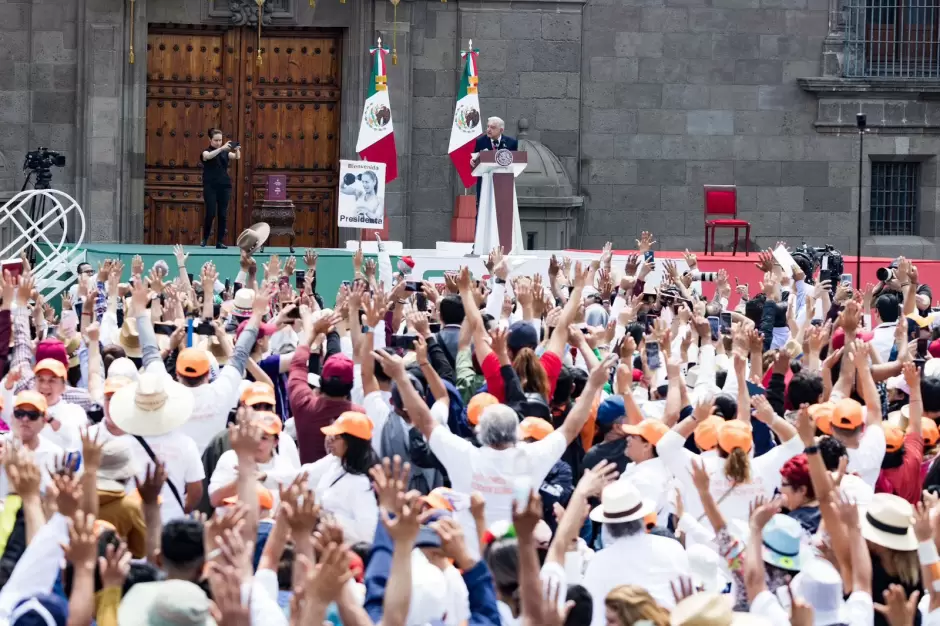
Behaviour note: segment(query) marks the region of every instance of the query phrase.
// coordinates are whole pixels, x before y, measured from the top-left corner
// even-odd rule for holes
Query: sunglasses
[[[36,411],[31,411],[19,409],[14,409],[14,417],[17,419],[27,419],[31,421],[36,421],[43,417],[43,413]]]

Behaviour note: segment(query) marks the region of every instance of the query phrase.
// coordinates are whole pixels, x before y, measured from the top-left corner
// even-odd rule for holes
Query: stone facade
[[[752,223],[752,242],[763,247],[781,239],[833,244],[848,254],[854,252],[859,152],[853,114],[866,111],[872,131],[865,139],[862,199],[863,232],[868,233],[869,160],[887,158],[920,161],[918,236],[864,238],[865,254],[936,255],[940,221],[936,218],[940,81],[870,81],[841,78],[842,39],[839,0],[406,0],[397,7],[399,65],[389,66],[389,81],[399,153],[400,178],[387,189],[391,236],[413,247],[433,247],[435,241],[448,239],[453,196],[463,191],[446,155],[459,68],[459,51],[471,37],[479,56],[481,106],[484,116],[502,116],[511,136],[525,118],[530,138],[550,148],[559,158],[578,195],[585,197],[570,247],[598,248],[607,240],[629,249],[640,230],[653,230],[664,248],[703,249],[703,184],[736,184],[739,192],[739,215]],[[134,9],[136,64],[128,64],[130,0],[0,0],[0,194],[19,190],[24,152],[41,145],[67,153],[69,165],[53,172],[55,186],[78,197],[89,219],[88,238],[99,241],[141,241],[147,23],[221,23],[227,0],[136,0]],[[390,44],[394,10],[383,0],[316,0],[270,0],[280,12],[279,25],[344,28],[342,152],[352,157],[368,66],[363,51],[379,33]]]

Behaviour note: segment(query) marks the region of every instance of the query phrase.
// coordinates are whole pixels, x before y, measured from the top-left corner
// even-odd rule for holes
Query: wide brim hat
[[[142,358],[142,349],[138,332],[136,319],[126,316],[121,327],[115,331],[113,343],[120,345],[124,350],[126,356],[132,358]]]
[[[627,481],[621,479],[604,488],[601,497],[601,504],[593,509],[590,514],[590,520],[600,523],[622,523],[642,519],[656,508],[652,500],[644,499],[638,489]]]
[[[152,374],[146,373],[140,375],[137,383],[126,386],[114,393],[111,400],[109,416],[116,426],[129,434],[140,436],[158,436],[169,433],[188,421],[191,416],[194,404],[194,398],[191,391],[181,384],[174,381],[165,374]]]
[[[108,441],[102,446],[101,461],[96,476],[97,489],[105,491],[124,491],[127,483],[138,474],[133,455],[127,438],[118,437]]]
[[[161,623],[174,623],[204,626],[216,626],[216,622],[211,616],[209,609],[209,600],[204,591],[195,583],[181,580],[166,580],[162,581],[136,584],[124,596],[118,609],[118,623],[122,626],[148,626],[155,623],[155,619]]]
[[[270,227],[266,222],[261,222],[253,225],[242,232],[237,238],[236,245],[247,253],[252,254],[261,248],[270,236]]]
[[[912,551],[917,549],[918,543],[911,521],[914,513],[912,505],[901,497],[892,494],[882,493],[877,493],[872,498],[864,515],[860,516],[860,527],[863,538],[876,544],[896,551]]]

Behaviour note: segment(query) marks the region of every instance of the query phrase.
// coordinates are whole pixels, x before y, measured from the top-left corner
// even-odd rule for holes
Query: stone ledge
[[[872,97],[879,96],[895,98],[900,96],[915,97],[922,100],[940,99],[940,79],[899,78],[895,79],[883,78],[867,78],[807,77],[797,79],[797,83],[803,90],[817,95],[860,96]]]
[[[458,11],[465,12],[475,12],[499,10],[509,11],[514,10],[568,12],[578,12],[582,6],[587,4],[587,0],[477,0],[471,5],[462,2],[458,6]]]

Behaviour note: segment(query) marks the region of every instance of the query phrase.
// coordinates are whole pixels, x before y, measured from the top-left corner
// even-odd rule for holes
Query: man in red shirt
[[[906,436],[900,426],[885,424],[886,453],[882,465],[882,470],[875,485],[875,493],[891,493],[897,495],[914,504],[921,501],[922,482],[921,471],[924,449],[922,426],[923,405],[921,392],[920,375],[913,363],[905,363],[902,371],[911,391],[909,409],[909,422]]]

